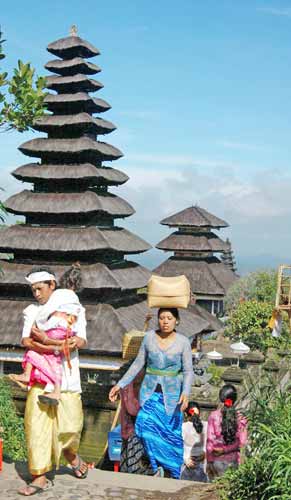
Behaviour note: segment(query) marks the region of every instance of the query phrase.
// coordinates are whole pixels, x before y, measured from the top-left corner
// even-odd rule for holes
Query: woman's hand
[[[72,337],[67,340],[67,344],[70,352],[74,351],[78,347],[77,345],[77,341],[76,337],[72,336],[74,337]],[[65,340],[64,342],[66,342]]]
[[[184,394],[181,394],[181,396],[179,400],[179,404],[181,404],[181,412],[184,412],[188,406],[189,400],[188,401],[188,396]]]
[[[191,458],[190,458],[186,460],[185,459],[185,463],[186,467],[191,469],[196,467],[196,465],[195,461]]]
[[[115,402],[119,396],[120,388],[117,383],[116,385],[112,387],[109,393],[109,399],[111,402]]]
[[[220,456],[224,454],[224,452],[223,448],[218,447],[214,447],[213,450],[213,454],[217,456]]]
[[[43,330],[41,330],[34,325],[31,330],[31,335],[33,339],[34,340],[45,345],[46,343],[47,336]]]

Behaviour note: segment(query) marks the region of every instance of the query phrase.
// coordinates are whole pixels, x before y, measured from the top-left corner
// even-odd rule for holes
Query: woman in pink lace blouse
[[[222,387],[219,394],[219,398],[223,406],[210,414],[208,421],[206,449],[207,455],[207,471],[210,479],[223,474],[227,468],[232,467],[236,468],[240,462],[240,451],[247,443],[247,420],[234,408],[234,404],[237,398],[237,391],[233,385],[227,384]]]

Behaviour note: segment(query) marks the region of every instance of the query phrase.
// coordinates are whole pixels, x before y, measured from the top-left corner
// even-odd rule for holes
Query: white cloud
[[[256,150],[261,150],[266,149],[264,145],[264,147],[262,147],[252,144],[243,143],[235,141],[228,140],[224,140],[222,141],[218,141],[217,144],[227,149],[249,150],[251,151]]]
[[[130,181],[123,186],[115,189],[115,192],[130,202],[136,210],[136,214],[120,224],[125,226],[154,245],[171,232],[168,228],[160,225],[161,219],[193,205],[197,204],[230,223],[230,228],[221,232],[221,237],[230,236],[233,242],[234,249],[239,256],[258,256],[263,253],[268,253],[281,259],[288,254],[288,250],[291,246],[291,233],[290,229],[291,209],[290,199],[291,183],[291,176],[276,172],[263,172],[246,180],[242,180],[236,171],[230,169],[222,174],[220,169],[207,170],[183,168],[155,169],[141,165],[140,167],[130,167],[126,171],[130,177]],[[166,258],[168,254],[162,253],[159,258],[159,254],[153,254],[153,266],[157,264],[157,259]]]
[[[229,235],[233,242],[234,249],[238,256],[258,256],[267,249],[270,255],[279,256],[281,261],[288,260],[289,249],[291,245],[291,233],[290,229],[291,211],[290,195],[291,189],[291,175],[285,173],[287,169],[279,168],[275,171],[262,171],[259,175],[254,168],[254,175],[243,179],[241,175],[244,165],[238,170],[221,161],[221,168],[215,160],[204,158],[204,162],[209,168],[198,167],[197,159],[191,156],[145,155],[132,155],[117,163],[115,167],[124,170],[131,178],[125,185],[110,190],[130,202],[136,210],[136,215],[116,223],[125,227],[155,245],[171,231],[158,223],[164,218],[189,206],[197,204],[229,222],[231,228],[221,232],[222,239]],[[20,183],[9,174],[15,167],[11,166],[0,169],[0,186],[5,187],[5,192],[0,194],[0,199],[4,199],[13,194],[31,186]],[[144,259],[152,262],[152,268],[169,255],[153,251]]]
[[[277,16],[291,17],[291,8],[286,7],[286,8],[265,7],[264,7],[258,7],[256,10],[261,12]]]
[[[150,154],[127,154],[125,160],[127,164],[130,163],[145,165],[151,167],[156,165],[168,167],[175,167],[178,169],[182,167],[219,167],[232,168],[240,166],[238,165],[224,160],[216,159],[211,159],[203,157],[196,157],[192,155]]]
[[[152,110],[129,110],[127,111],[120,111],[116,114],[123,116],[136,119],[142,119],[142,120],[146,119],[155,120],[161,116],[161,112],[160,111]]]

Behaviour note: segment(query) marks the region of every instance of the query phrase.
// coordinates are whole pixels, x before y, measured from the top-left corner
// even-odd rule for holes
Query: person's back
[[[211,412],[208,420],[207,439],[206,447],[207,453],[207,471],[211,479],[221,475],[230,467],[236,468],[240,462],[240,452],[247,442],[247,420],[241,415],[237,411],[233,406],[237,398],[237,392],[234,386],[227,384],[220,390],[219,396],[220,400],[223,404],[223,408]]]
[[[197,402],[190,402],[185,412],[186,422],[183,423],[182,428],[182,432],[184,447],[184,454],[183,452],[184,464],[181,473],[181,479],[186,480],[204,482],[208,480],[204,470],[204,462],[205,456],[204,447],[205,441],[204,428],[200,416],[200,408]]]

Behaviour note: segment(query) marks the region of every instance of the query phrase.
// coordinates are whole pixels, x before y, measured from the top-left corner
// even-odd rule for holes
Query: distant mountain
[[[277,269],[280,264],[291,264],[291,255],[288,257],[281,257],[269,254],[261,254],[259,255],[249,256],[237,255],[236,260],[239,274],[243,275],[256,270],[263,269]]]

